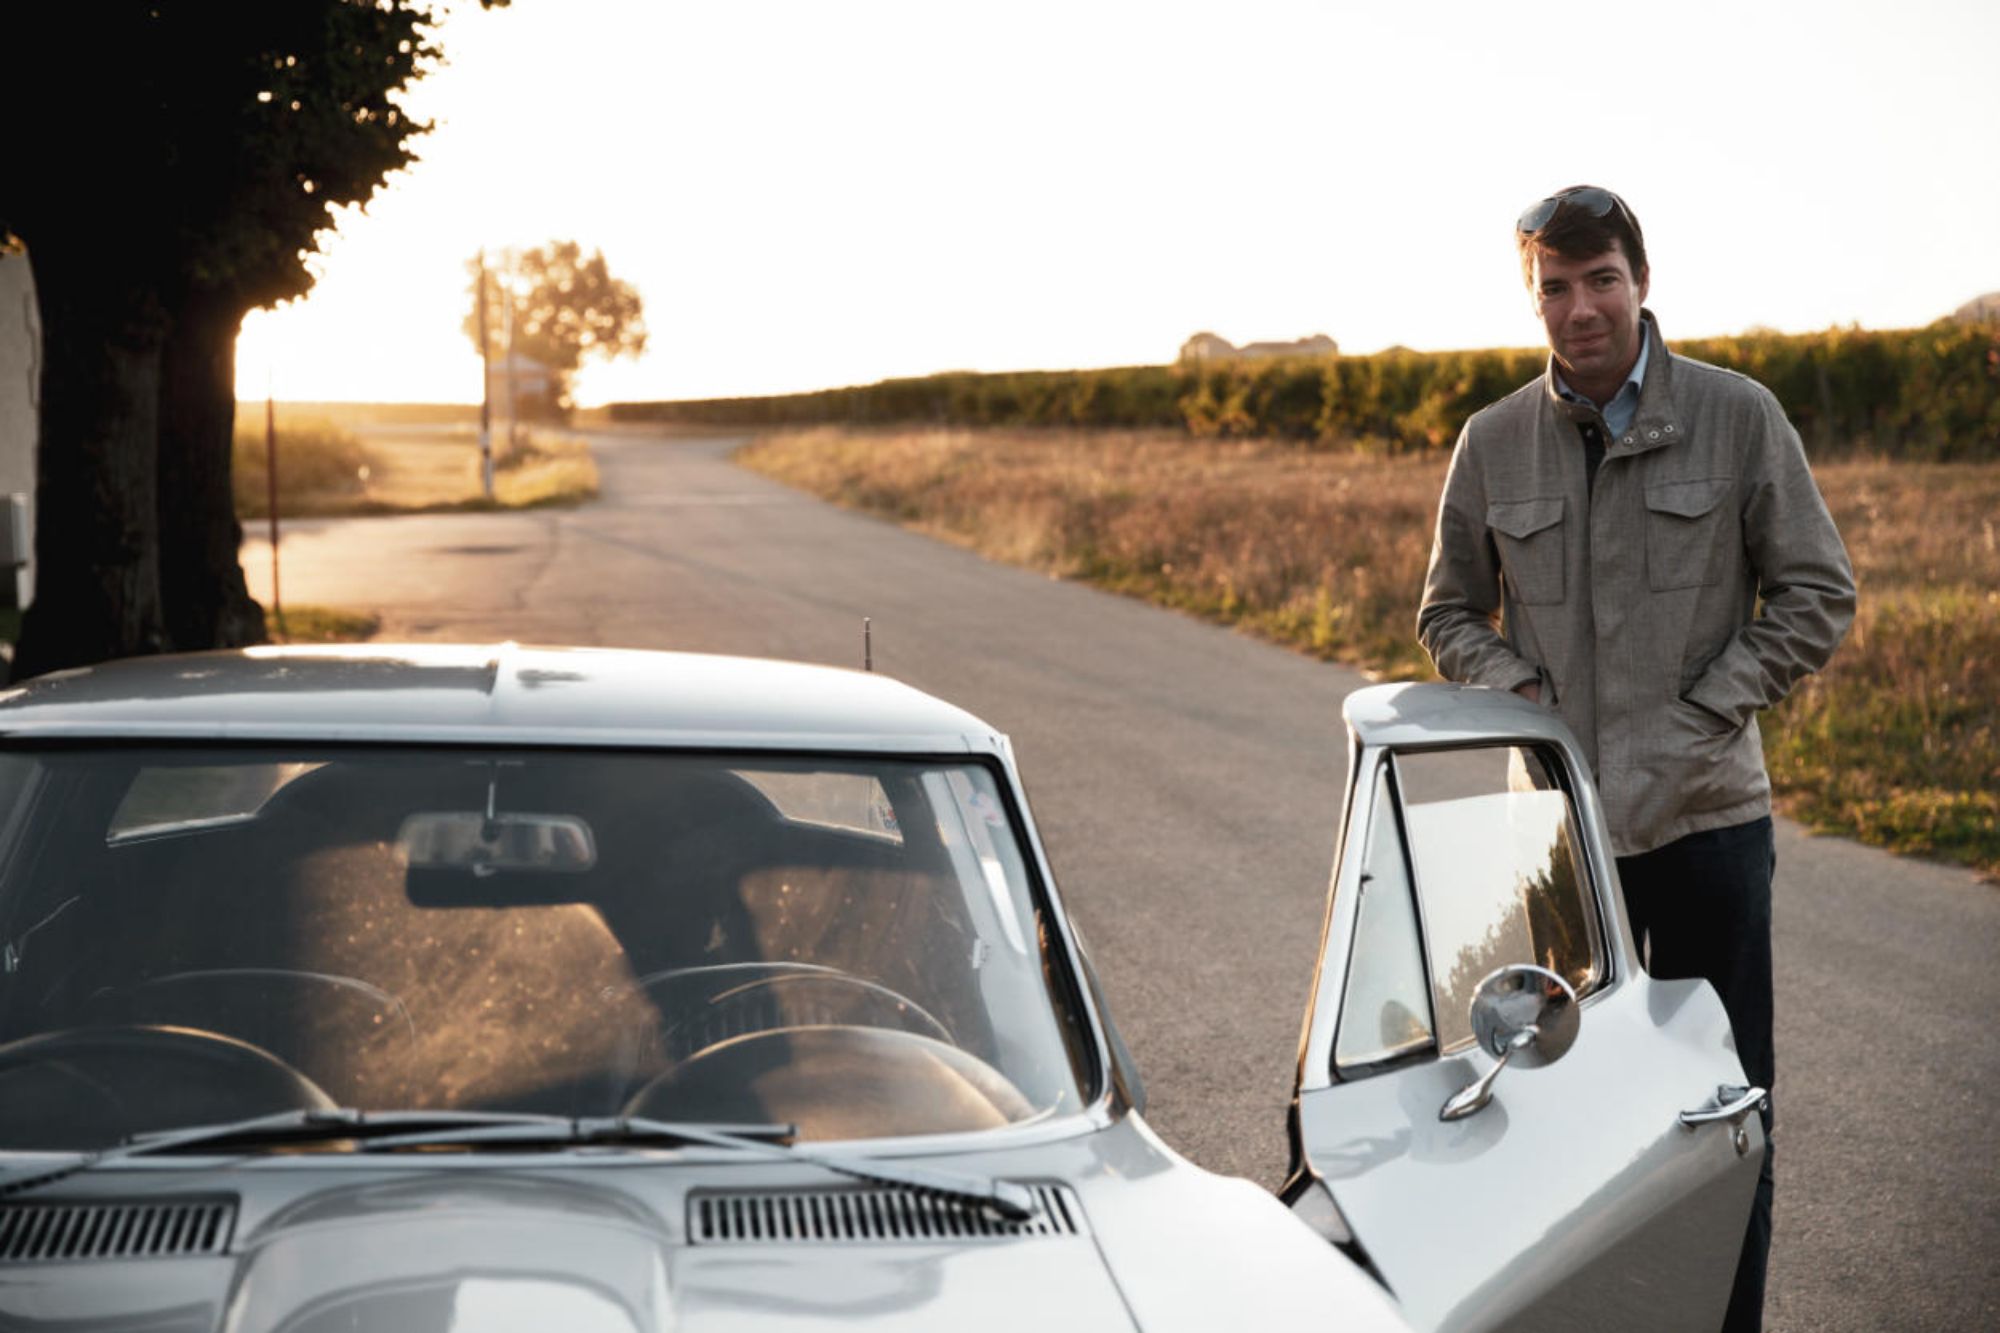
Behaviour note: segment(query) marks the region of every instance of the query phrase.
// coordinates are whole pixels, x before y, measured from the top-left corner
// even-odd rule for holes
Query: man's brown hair
[[[1636,217],[1618,195],[1602,188],[1579,185],[1556,192],[1543,203],[1556,202],[1552,215],[1533,231],[1522,230],[1517,223],[1516,240],[1525,284],[1533,289],[1534,259],[1539,249],[1573,260],[1594,258],[1619,247],[1627,258],[1635,281],[1645,277],[1647,264],[1643,235]],[[1607,196],[1612,204],[1600,215],[1570,197],[1586,192]]]

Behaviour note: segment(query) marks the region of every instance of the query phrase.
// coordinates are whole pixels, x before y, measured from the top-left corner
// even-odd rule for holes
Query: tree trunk
[[[194,298],[178,309],[163,353],[158,446],[158,506],[160,576],[166,631],[171,644],[182,650],[242,646],[266,641],[262,608],[248,593],[238,554],[243,530],[235,512],[232,478],[235,413],[235,345],[243,312],[228,301]]]
[[[165,644],[158,565],[156,470],[161,354],[166,321],[150,284],[119,268],[119,256],[83,245],[37,244],[31,254],[41,314],[43,357],[37,468],[35,600],[24,618],[13,678],[124,656],[161,651]]]

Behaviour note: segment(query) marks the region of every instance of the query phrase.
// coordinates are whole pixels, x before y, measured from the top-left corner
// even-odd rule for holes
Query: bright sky
[[[460,2],[441,31],[450,64],[416,86],[409,105],[440,126],[417,145],[422,158],[328,241],[310,297],[245,323],[238,391],[287,399],[476,401],[479,364],[462,332],[466,259],[477,249],[572,238],[596,248],[645,298],[651,339],[645,359],[585,369],[579,402],[786,392],[940,371],[1162,364],[1198,329],[1240,342],[1328,333],[1347,351],[1536,345],[1540,338],[1512,257],[1511,222],[1526,204],[1586,180],[1619,190],[1644,223],[1654,273],[1650,304],[1669,336],[1923,324],[2000,285],[2000,5],[1991,0],[1686,1],[1670,7],[1567,3],[1064,0],[980,4],[870,0],[517,0],[495,13]]]

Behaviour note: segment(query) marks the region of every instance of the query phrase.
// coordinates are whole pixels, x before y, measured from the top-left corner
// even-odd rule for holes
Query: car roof
[[[819,665],[703,654],[606,649],[534,647],[507,643],[481,646],[428,644],[293,646],[129,659],[42,675],[0,692],[0,736],[14,741],[70,737],[235,740],[408,741],[926,753],[1005,752],[1004,738],[971,714],[883,675]]]

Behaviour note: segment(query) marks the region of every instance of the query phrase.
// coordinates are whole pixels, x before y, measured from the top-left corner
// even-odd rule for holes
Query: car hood
[[[1258,1187],[1185,1164],[1129,1118],[1123,1127],[1048,1152],[1035,1188],[1046,1206],[1019,1235],[961,1226],[952,1237],[895,1222],[840,1236],[778,1235],[767,1221],[717,1227],[698,1221],[753,1197],[831,1197],[825,1179],[800,1186],[798,1171],[756,1175],[730,1194],[657,1188],[661,1172],[583,1171],[554,1174],[442,1170],[321,1186],[271,1210],[246,1203],[239,1232],[208,1254],[0,1265],[0,1325],[76,1330],[142,1326],[160,1333],[315,1333],[327,1329],[413,1333],[563,1329],[581,1333],[713,1333],[717,1330],[992,1330],[1042,1327],[1182,1333],[1228,1328],[1406,1329],[1383,1292]],[[864,1187],[846,1193],[871,1199],[881,1222],[883,1191]]]
[[[1032,1237],[1013,1243],[855,1243],[820,1241],[691,1244],[617,1193],[548,1182],[485,1178],[461,1182],[411,1182],[319,1200],[296,1216],[273,1219],[239,1259],[224,1329],[232,1333],[265,1333],[333,1327],[424,1333],[508,1329],[611,1333],[664,1330],[1016,1328],[1023,1319],[1060,1327],[1079,1319],[1105,1331],[1134,1327],[1095,1247],[1087,1235]]]

